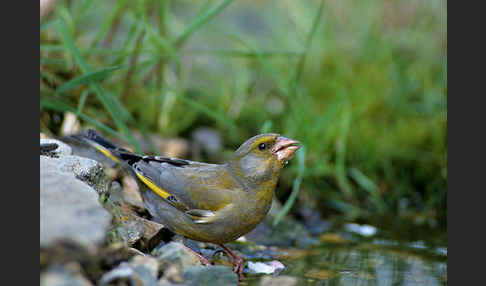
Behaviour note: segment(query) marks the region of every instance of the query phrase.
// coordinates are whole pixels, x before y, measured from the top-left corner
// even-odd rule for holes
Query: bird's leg
[[[211,266],[213,264],[210,261],[201,254],[197,252],[189,247],[183,244],[186,249],[187,247],[187,249],[198,257],[203,265],[207,266]]]
[[[243,266],[244,260],[242,257],[238,256],[235,254],[228,248],[223,244],[219,244],[219,246],[221,246],[226,254],[229,256],[227,257],[231,257],[232,262],[234,265],[233,271],[238,274],[239,280],[242,280],[243,276]]]

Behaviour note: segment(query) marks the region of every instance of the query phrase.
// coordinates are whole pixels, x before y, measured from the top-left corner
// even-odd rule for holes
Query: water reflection
[[[428,247],[422,242],[403,244],[397,242],[384,240],[378,240],[371,242],[365,242],[349,244],[326,244],[306,251],[298,250],[283,251],[284,255],[280,258],[287,268],[279,275],[289,275],[299,278],[299,285],[408,285],[427,285],[431,286],[447,284],[447,247]],[[256,278],[247,280],[247,285],[259,285]]]

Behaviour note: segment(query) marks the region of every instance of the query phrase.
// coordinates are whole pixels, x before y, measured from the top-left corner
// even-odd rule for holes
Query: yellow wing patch
[[[154,184],[151,180],[144,176],[140,173],[136,171],[135,172],[136,176],[146,185],[152,190],[160,196],[165,199],[166,199],[171,195],[163,189]]]
[[[110,152],[105,148],[101,146],[92,144],[95,148],[106,156],[113,160],[117,163],[120,163],[118,158],[117,158]]]

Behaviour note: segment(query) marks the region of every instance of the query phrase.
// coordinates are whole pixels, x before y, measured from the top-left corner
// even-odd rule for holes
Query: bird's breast
[[[234,200],[235,206],[235,211],[233,220],[234,224],[234,230],[238,229],[239,235],[244,235],[250,231],[264,219],[268,212],[271,206],[274,192],[274,188],[262,188],[255,192],[250,193],[246,194],[236,202]]]

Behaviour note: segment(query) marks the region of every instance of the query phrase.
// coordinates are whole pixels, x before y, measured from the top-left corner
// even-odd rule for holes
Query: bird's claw
[[[243,258],[242,258],[238,256],[235,257],[233,262],[235,266],[234,265],[233,272],[235,272],[238,276],[240,282],[244,277],[243,273],[244,267],[244,262]]]

